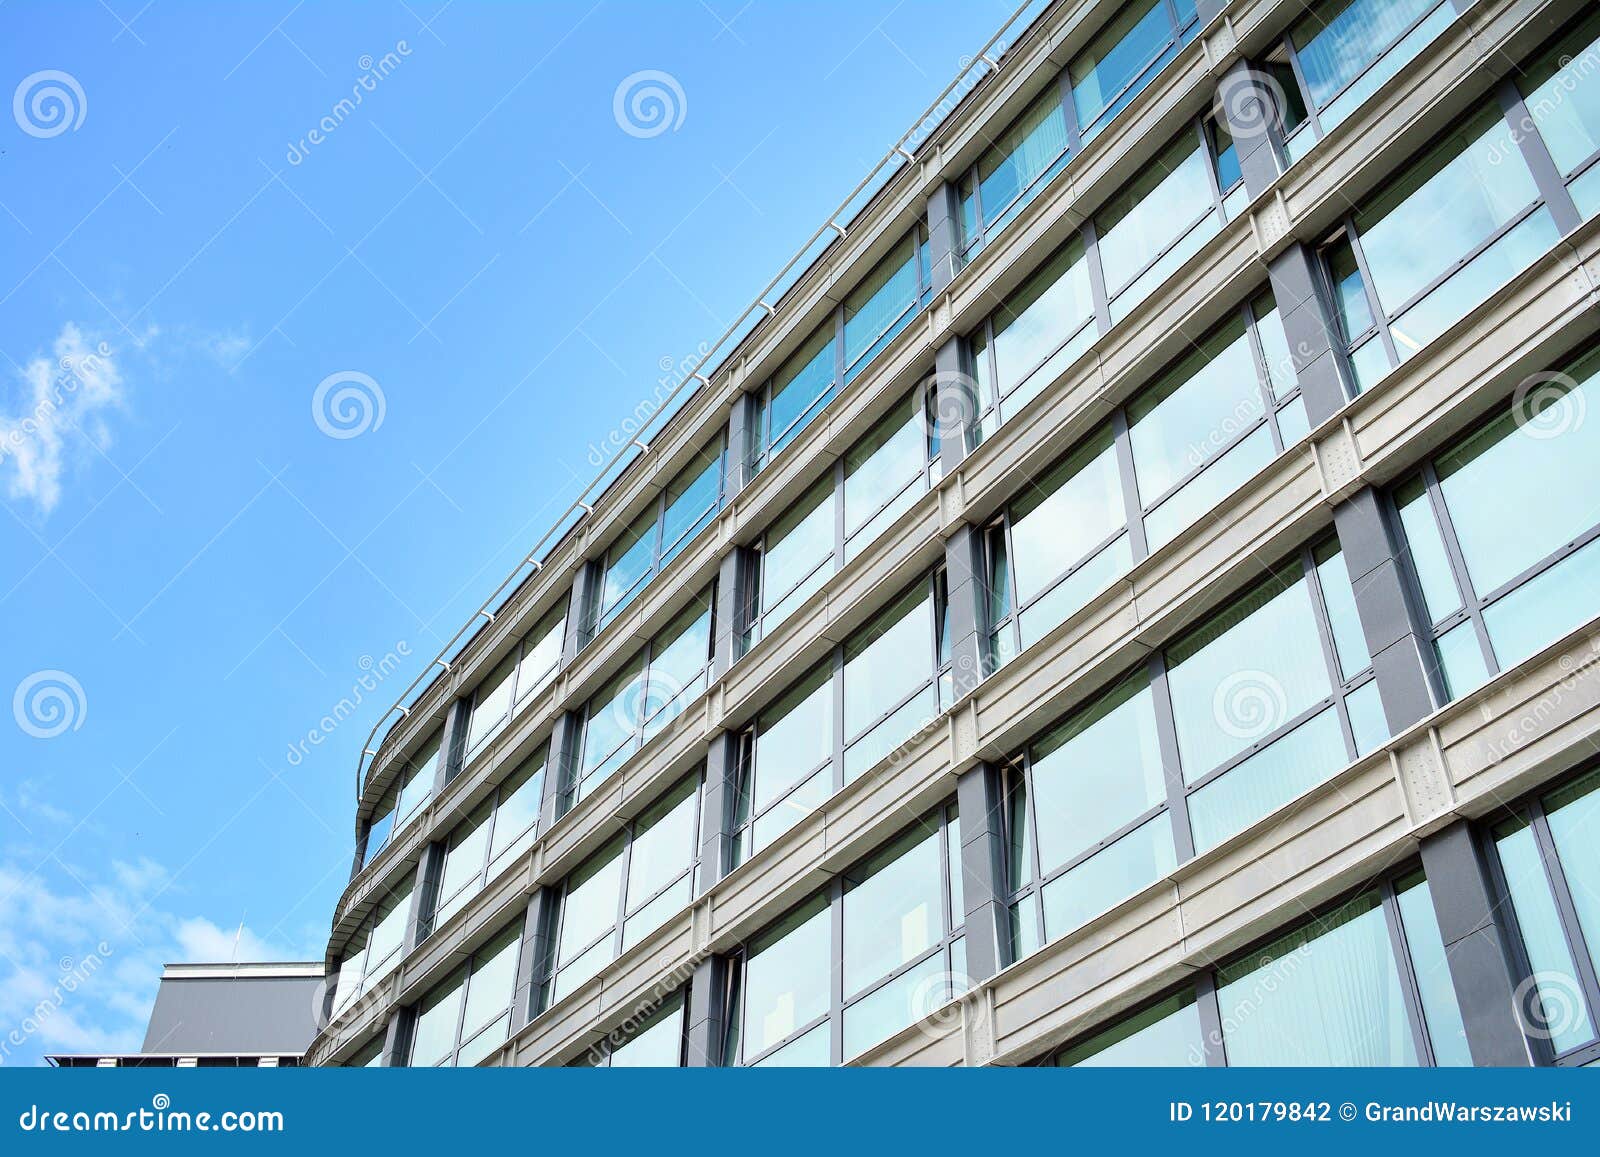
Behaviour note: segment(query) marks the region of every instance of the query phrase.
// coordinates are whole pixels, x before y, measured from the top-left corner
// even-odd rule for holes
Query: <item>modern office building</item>
[[[254,962],[169,964],[164,968],[141,1051],[134,1054],[63,1054],[46,1057],[53,1067],[297,1067],[318,1027],[326,976],[321,963]]]
[[[1579,0],[1059,0],[1027,5],[919,123],[645,431],[623,426],[628,454],[447,651],[362,760],[354,872],[336,910],[326,963],[336,982],[306,1062],[325,1065],[1588,1064],[1600,1057],[1600,646],[1600,28],[1600,10]]]

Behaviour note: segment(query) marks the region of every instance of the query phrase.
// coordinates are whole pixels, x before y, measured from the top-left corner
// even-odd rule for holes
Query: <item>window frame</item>
[[[433,1068],[476,1067],[510,1040],[516,1029],[516,977],[525,943],[521,921],[514,920],[499,929],[472,952],[469,957],[421,995],[413,1007],[416,1016],[420,1016],[422,1005],[433,995],[459,979],[460,996],[455,1018],[454,1043],[444,1058],[427,1066]],[[504,1010],[473,1029],[471,1036],[463,1039],[472,981],[494,957],[489,950],[497,946],[503,949],[514,943],[516,947],[512,970],[512,982]],[[506,1038],[482,1057],[465,1067],[460,1064],[461,1054],[494,1025],[502,1014],[508,1017]],[[415,1067],[418,1063],[415,1055],[416,1041],[414,1035],[407,1048],[407,1067]]]
[[[568,613],[569,592],[541,616],[532,629],[519,638],[513,648],[475,688],[472,694],[468,711],[464,748],[464,762],[469,763],[495,740],[534,696],[551,685],[561,669],[561,647],[557,645],[555,662],[545,671],[537,675],[525,689],[522,685],[522,666],[532,652],[553,633],[560,639],[564,632]],[[489,677],[508,663],[511,667],[507,678],[510,688],[505,712],[474,742],[470,737]]]
[[[721,1063],[734,1067],[756,1067],[823,1025],[829,1026],[830,1065],[837,1068],[862,1053],[844,1055],[844,1015],[906,974],[941,956],[953,988],[966,973],[954,967],[954,953],[966,936],[965,913],[955,911],[952,875],[953,864],[959,864],[960,835],[958,807],[953,799],[930,810],[825,885],[746,940],[728,959],[725,1006],[728,1010],[728,1032]],[[935,943],[846,998],[843,961],[844,899],[851,888],[872,879],[876,872],[861,875],[869,866],[880,870],[898,861],[874,862],[903,842],[902,856],[915,848],[919,830],[925,834],[931,825],[937,828],[941,874],[941,935]],[[828,1010],[802,1023],[778,1041],[749,1056],[745,1056],[745,971],[751,955],[750,943],[762,940],[767,932],[817,902],[824,900],[829,920],[830,971]],[[951,991],[944,1003],[957,999],[961,993]],[[881,1044],[881,1040],[865,1047],[864,1052]]]

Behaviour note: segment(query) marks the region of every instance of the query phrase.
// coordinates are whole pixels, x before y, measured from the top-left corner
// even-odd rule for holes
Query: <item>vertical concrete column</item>
[[[550,956],[550,934],[555,925],[554,912],[556,893],[549,887],[539,887],[528,900],[518,962],[518,970],[512,1016],[512,1030],[513,1034],[532,1020],[537,1013]]]
[[[718,573],[715,615],[716,630],[713,642],[713,680],[720,679],[740,656],[742,640],[751,614],[752,584],[752,556],[750,551],[735,544],[721,560]]]
[[[1496,893],[1481,850],[1467,821],[1461,820],[1421,841],[1421,853],[1453,983],[1475,1066],[1525,1066],[1531,1063],[1529,1044],[1518,1019],[1508,931],[1499,917]]]
[[[698,894],[702,894],[722,879],[732,867],[734,804],[739,789],[738,774],[739,734],[724,730],[708,744],[706,774],[701,800],[700,869]]]
[[[583,720],[580,712],[564,711],[555,720],[549,742],[546,773],[543,785],[539,831],[547,831],[568,808],[576,786],[576,770],[581,751]]]
[[[945,562],[948,603],[946,622],[952,661],[954,699],[958,701],[977,688],[987,673],[987,624],[988,586],[981,529],[962,523],[945,540]]]
[[[685,1011],[685,1067],[713,1067],[722,1065],[727,1019],[731,1011],[726,1007],[728,962],[721,956],[709,956],[698,963],[690,980]]]
[[[942,292],[959,270],[960,234],[959,204],[955,185],[947,181],[942,183],[929,197],[927,212],[929,235],[930,278],[932,291],[936,294]]]
[[[405,1067],[408,1063],[409,1057],[412,1017],[410,1010],[402,1007],[397,1007],[390,1012],[386,1025],[380,1063],[382,1067]]]
[[[957,779],[957,798],[959,814],[960,858],[968,971],[975,982],[985,980],[1012,962],[1009,909],[1006,903],[1006,852],[1003,783],[999,768],[985,762],[962,773]]]

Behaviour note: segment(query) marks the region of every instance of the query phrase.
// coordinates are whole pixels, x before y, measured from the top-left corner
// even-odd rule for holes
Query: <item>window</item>
[[[336,1015],[362,995],[366,994],[400,962],[409,914],[413,880],[409,872],[377,903],[372,914],[364,920],[360,930],[351,937],[349,949],[338,967],[335,994],[334,1011]]]
[[[435,786],[441,749],[442,732],[438,732],[422,744],[412,756],[403,763],[394,783],[375,809],[375,817],[369,824],[363,867],[370,862],[405,827],[432,795]]]
[[[1157,156],[1136,179],[1108,202],[1094,219],[1099,258],[1103,268],[1111,322],[1119,322],[1219,231],[1225,218],[1211,150],[1212,144],[1197,123]]]
[[[1059,82],[1054,82],[997,138],[958,185],[961,216],[964,260],[970,260],[1011,221],[1065,166],[1070,157],[1067,118]]]
[[[1091,140],[1150,83],[1155,76],[1198,31],[1194,0],[1138,0],[1126,6],[1069,65],[1073,100],[1083,140]]]
[[[1163,663],[1195,852],[1208,850],[1306,792],[1388,737],[1347,571],[1336,541],[1328,540],[1278,569],[1271,577],[1164,652]]]
[[[1596,613],[1592,595],[1600,560],[1600,549],[1594,543],[1600,522],[1588,496],[1600,482],[1600,430],[1583,415],[1600,402],[1600,350],[1564,368],[1438,456],[1394,491],[1394,502],[1405,539],[1406,553],[1434,639],[1443,692],[1451,700],[1573,631]]]
[[[1527,979],[1518,988],[1520,1018],[1530,1033],[1548,1041],[1558,1063],[1586,1065],[1600,1058],[1595,1025],[1600,1022],[1600,985],[1595,977],[1600,967],[1600,857],[1595,850],[1595,822],[1600,816],[1600,772],[1590,771],[1575,781],[1510,810],[1514,816],[1494,826],[1492,833],[1503,893],[1510,899]]]
[[[1008,829],[1015,953],[1020,959],[1038,945],[1063,935],[1174,870],[1177,851],[1167,810],[1167,794],[1157,732],[1154,697],[1146,678],[1130,679],[1033,744],[1007,768]]]
[[[381,1067],[384,1041],[381,1034],[355,1054],[341,1067]]]
[[[1524,75],[1516,77],[1529,117],[1550,153],[1578,209],[1586,221],[1600,212],[1600,129],[1600,46],[1600,16],[1591,15],[1564,33],[1546,55],[1534,63]]]
[[[573,789],[573,802],[581,800],[619,769],[641,745],[664,728],[706,689],[712,655],[714,587],[681,611],[672,623],[587,703],[584,736]]]
[[[737,863],[787,830],[836,791],[879,763],[954,697],[943,620],[947,600],[942,571],[915,584],[775,702],[741,736],[740,787],[735,815]]]
[[[549,1003],[555,1003],[586,982],[620,954],[660,927],[669,917],[690,905],[698,862],[700,771],[687,776],[627,826],[627,830],[573,872],[564,883],[554,937],[555,949]]]
[[[932,387],[923,387],[905,396],[846,453],[830,478],[818,482],[778,518],[755,547],[759,556],[755,594],[745,637],[746,649],[777,626],[817,591],[837,569],[855,557],[931,488],[938,476],[938,444]]]
[[[530,847],[536,833],[546,766],[545,748],[523,762],[496,788],[495,792],[454,829],[447,838],[436,901],[427,925],[429,934],[470,901],[497,874]]]
[[[732,965],[732,995],[725,1057],[730,1065],[817,1066],[843,1063],[963,993],[966,988],[957,816],[953,805],[933,814],[749,943]],[[834,958],[839,960],[839,986],[831,984]]]
[[[919,225],[871,270],[828,320],[784,362],[762,392],[757,423],[757,451],[753,465],[757,471],[798,437],[834,396],[842,383],[853,380],[931,300],[931,285],[925,226]]]
[[[1044,636],[1149,553],[1171,541],[1307,432],[1308,423],[1281,321],[1271,293],[1260,293],[1250,302],[1023,493],[986,532],[991,659],[999,666]]]
[[[1025,283],[1007,297],[999,309],[969,338],[978,393],[976,421],[968,440],[974,446],[990,435],[1080,357],[1098,336],[1085,247],[1080,238],[1074,238],[1049,258]]]
[[[1364,1066],[1467,1065],[1471,1061],[1425,878],[1414,871],[1351,898],[1326,913],[1056,1055],[1052,1063],[1064,1066]]]
[[[509,1039],[522,928],[513,923],[473,954],[470,961],[426,994],[418,1006],[412,1039],[411,1066],[419,1067],[476,1065]]]
[[[1309,106],[1310,116],[1290,139],[1288,148],[1291,159],[1302,157],[1319,136],[1333,130],[1373,94],[1408,65],[1457,18],[1456,6],[1449,0],[1325,0],[1309,7],[1275,54],[1300,80],[1294,97]]]
[[[466,750],[469,760],[490,739],[499,733],[516,711],[553,680],[560,662],[566,616],[565,603],[547,614],[525,638],[521,640],[481,684],[474,693],[467,734]]]
[[[683,1066],[685,1045],[684,1026],[684,992],[680,989],[649,1014],[645,1021],[619,1040],[614,1033],[592,1048],[574,1063],[578,1067],[649,1068],[678,1067]]]
[[[720,435],[698,453],[657,498],[654,504],[637,518],[607,552],[602,565],[602,581],[593,614],[592,635],[613,620],[647,584],[650,578],[669,562],[697,533],[711,522],[723,500],[723,443]]]
[[[1535,181],[1515,140],[1514,130],[1497,106],[1487,107],[1457,128],[1352,215],[1324,252],[1355,387],[1361,391],[1412,355],[1534,261],[1559,238],[1556,222],[1540,199]]]

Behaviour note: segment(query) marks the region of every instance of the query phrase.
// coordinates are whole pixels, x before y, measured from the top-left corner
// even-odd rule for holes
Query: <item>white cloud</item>
[[[42,514],[49,514],[60,501],[63,477],[68,468],[68,447],[73,439],[88,439],[103,451],[111,441],[106,414],[124,403],[123,377],[115,353],[103,342],[92,345],[75,323],[67,322],[53,342],[53,359],[39,355],[21,369],[19,395],[0,417],[0,466],[10,498],[30,500]]]
[[[224,928],[206,917],[175,913],[161,903],[172,896],[172,874],[153,860],[113,861],[107,879],[49,857],[34,871],[11,856],[0,862],[0,1067],[35,1064],[47,1053],[138,1051],[164,964],[176,962],[304,959],[304,955],[246,928]]]

